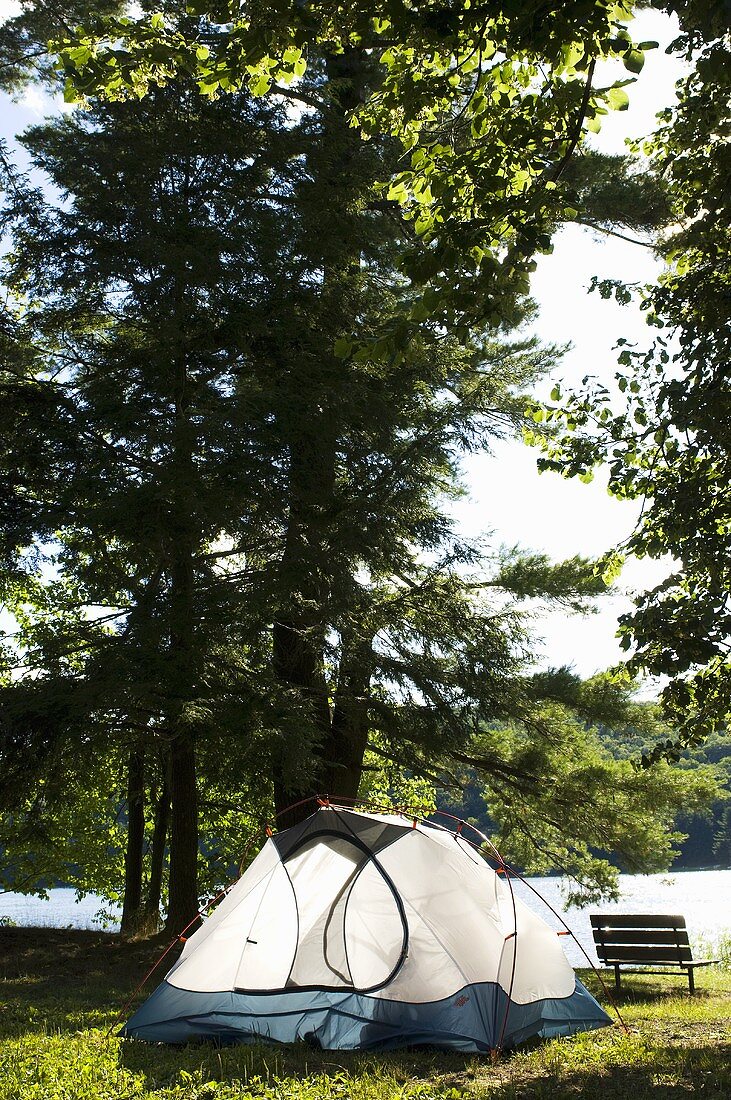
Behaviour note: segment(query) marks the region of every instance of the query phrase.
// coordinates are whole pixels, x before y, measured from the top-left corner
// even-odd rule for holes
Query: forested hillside
[[[727,736],[712,733],[703,744],[683,752],[676,766],[690,773],[699,768],[712,767],[719,778],[718,794],[701,813],[687,813],[681,808],[667,823],[667,831],[679,834],[670,866],[674,869],[728,868],[731,864],[731,745]],[[472,771],[461,774],[460,780],[464,785],[464,796],[456,799],[453,790],[439,790],[437,799],[440,807],[473,823],[488,836],[495,836],[497,823],[490,815],[486,793],[477,773]],[[638,767],[643,753],[648,752],[658,741],[648,739],[647,734],[631,727],[623,728],[619,733],[600,725],[596,731],[598,741],[608,753],[618,759],[632,761]],[[632,872],[639,868],[619,858],[609,857],[622,870]],[[533,869],[529,861],[527,870]]]

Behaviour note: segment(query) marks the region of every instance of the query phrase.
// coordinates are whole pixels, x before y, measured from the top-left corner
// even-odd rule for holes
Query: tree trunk
[[[153,934],[158,931],[160,923],[160,910],[162,894],[162,886],[170,807],[170,791],[168,775],[166,773],[155,803],[154,823],[150,855],[148,888],[144,906],[144,925],[146,930]]]
[[[349,790],[358,782],[362,753],[354,749],[355,740],[333,735],[333,719],[324,665],[326,642],[333,619],[331,596],[335,579],[328,524],[335,495],[341,388],[348,385],[347,367],[331,353],[319,365],[314,386],[306,375],[298,419],[289,440],[289,515],[285,549],[280,570],[282,589],[281,610],[273,629],[273,668],[281,683],[296,690],[305,714],[302,725],[312,763],[304,780],[298,762],[303,753],[283,751],[283,758],[273,764],[274,793],[279,827],[291,825],[314,811],[314,796],[343,793],[330,788],[331,783],[338,784],[350,768],[346,784]],[[330,155],[321,161],[329,166],[318,175],[317,201],[326,212],[329,204],[335,216],[357,206],[363,197],[348,174],[364,146],[349,124],[349,113],[363,96],[364,52],[353,50],[326,58],[330,105],[322,118],[323,140]],[[344,233],[339,246],[323,263],[321,297],[313,323],[322,327],[323,348],[339,330],[348,331],[353,324],[353,289],[360,277],[360,246]],[[287,807],[306,799],[310,800],[288,811]]]
[[[127,936],[136,932],[139,924],[142,895],[143,854],[144,836],[144,757],[142,747],[138,742],[130,751],[128,766],[127,812],[128,819],[125,858],[124,892],[123,909],[121,921],[121,934]]]
[[[186,322],[185,285],[182,277],[176,285],[175,314],[176,330],[180,335],[175,360],[176,375],[175,420],[173,439],[173,488],[170,511],[170,674],[168,688],[171,700],[168,718],[170,766],[170,850],[168,910],[166,928],[178,933],[195,918],[199,905],[197,883],[198,842],[198,820],[195,747],[193,734],[185,713],[186,703],[196,692],[197,666],[195,651],[195,587],[194,558],[198,544],[196,486],[197,479],[193,458],[197,433],[191,417],[191,391],[184,335]],[[189,185],[187,178],[184,189],[187,202]]]
[[[368,739],[368,696],[372,671],[373,654],[370,644],[352,644],[347,638],[343,638],[340,673],[330,736],[327,747],[328,773],[327,780],[329,788],[334,794],[349,800],[357,798],[362,775],[363,761]]]
[[[171,697],[169,721],[170,829],[169,900],[166,928],[178,932],[194,918],[198,910],[197,871],[198,851],[198,826],[196,764],[194,740],[185,715],[185,706],[195,680],[194,639],[194,588],[193,543],[190,527],[190,513],[183,508],[171,571],[171,674],[169,686]],[[188,471],[188,485],[193,485],[192,472]]]
[[[273,626],[273,668],[278,679],[286,688],[295,689],[302,712],[300,736],[306,738],[314,758],[312,771],[305,778],[296,762],[301,753],[284,751],[283,758],[274,762],[273,775],[277,820],[279,828],[291,826],[314,811],[316,795],[324,793],[325,772],[322,751],[330,733],[331,719],[328,689],[323,666],[326,626],[324,607],[327,603],[328,580],[322,560],[323,533],[317,517],[331,500],[335,465],[335,448],[332,432],[323,431],[290,451],[290,505],[287,538],[281,566],[281,574],[285,591],[283,612]],[[304,805],[293,805],[309,799]]]
[[[169,896],[166,929],[177,934],[196,917],[199,906],[197,883],[198,837],[196,772],[194,744],[191,735],[180,732],[173,740],[170,747],[171,808],[170,813],[170,835]]]

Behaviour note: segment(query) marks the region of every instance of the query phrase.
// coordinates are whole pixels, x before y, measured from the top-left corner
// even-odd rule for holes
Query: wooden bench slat
[[[669,965],[690,961],[693,957],[690,947],[675,948],[671,947],[636,946],[629,945],[625,946],[608,945],[605,950],[599,949],[598,954],[602,960],[608,963],[619,962],[634,963],[641,965],[652,963],[661,963]]]
[[[627,915],[603,914],[590,914],[590,921],[593,928],[603,927],[608,928],[645,928],[643,929],[677,927],[682,929],[686,927],[685,918],[679,915],[633,914]]]
[[[635,929],[624,930],[614,929],[594,928],[593,933],[595,944],[643,944],[670,945],[679,944],[686,947],[689,943],[686,929],[672,930],[659,929],[655,930]]]

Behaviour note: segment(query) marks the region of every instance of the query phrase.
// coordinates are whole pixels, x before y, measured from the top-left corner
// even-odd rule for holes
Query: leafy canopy
[[[415,236],[430,247],[404,252],[402,270],[421,290],[413,320],[430,317],[458,330],[472,321],[509,322],[516,297],[526,292],[534,252],[550,249],[551,226],[572,215],[560,180],[586,129],[598,129],[603,114],[629,105],[625,85],[631,83],[652,43],[634,43],[627,28],[633,6],[606,0],[484,5],[467,0],[450,6],[433,0],[415,6],[400,0],[361,4],[331,2],[213,4],[206,0],[193,0],[186,21],[144,4],[142,16],[88,19],[73,35],[59,35],[55,44],[70,100],[102,94],[114,97],[145,96],[151,86],[183,73],[193,76],[203,96],[225,94],[245,86],[256,96],[274,94],[307,106],[309,98],[299,84],[313,56],[367,52],[379,74],[351,108],[351,121],[365,140],[390,134],[403,148],[399,164],[381,182],[381,199],[400,208]],[[597,61],[621,57],[629,76],[608,87],[593,87]],[[385,338],[388,348],[408,344],[410,326],[405,322]]]

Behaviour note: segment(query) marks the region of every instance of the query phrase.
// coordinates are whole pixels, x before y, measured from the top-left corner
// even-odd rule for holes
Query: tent
[[[484,1051],[515,1044],[534,1036],[551,1037],[604,1026],[611,1020],[575,976],[552,929],[516,897],[509,886],[461,835],[399,814],[370,814],[327,804],[299,824],[270,836],[253,862],[204,924],[191,937],[164,980],[121,1030],[127,1037],[170,1043],[207,1039],[221,1043],[304,1040],[326,1049],[385,1049],[423,1044],[465,1051]]]

